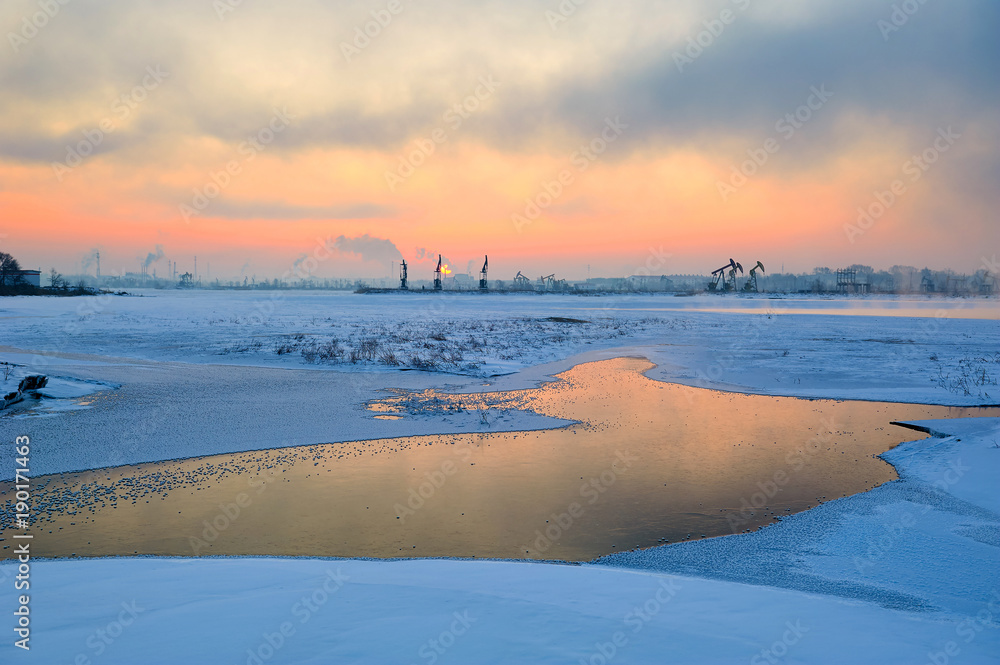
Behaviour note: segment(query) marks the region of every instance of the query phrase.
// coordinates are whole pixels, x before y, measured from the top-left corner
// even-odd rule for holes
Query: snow
[[[38,448],[37,474],[232,452],[411,435],[536,429],[565,423],[518,411],[486,427],[475,414],[379,421],[362,405],[385,396],[385,388],[471,392],[528,388],[579,363],[625,355],[646,357],[656,364],[649,377],[699,387],[763,394],[965,405],[998,402],[996,385],[971,385],[968,394],[954,385],[962,360],[978,361],[991,382],[1000,377],[1000,310],[996,299],[892,298],[786,298],[646,295],[588,297],[556,295],[400,294],[366,295],[336,292],[147,291],[141,297],[9,298],[0,301],[0,361],[20,363],[28,371],[104,389],[84,399],[44,399],[22,412]],[[398,355],[431,354],[423,344],[465,354],[463,360],[431,371],[407,371],[375,361],[310,363],[300,353],[276,354],[279,345],[295,344],[299,334],[304,340],[337,337],[345,348],[373,335],[396,339]],[[11,449],[0,447],[0,479],[11,478]],[[550,317],[577,318],[587,324],[550,321]],[[248,351],[222,353],[242,345]],[[440,332],[445,342],[427,339]],[[470,336],[484,343],[473,349]]]
[[[154,558],[36,561],[32,567],[33,662],[73,662],[80,655],[96,663],[340,663],[519,663],[665,663],[995,663],[1000,649],[1000,584],[996,583],[998,507],[995,479],[1000,467],[1000,418],[920,422],[941,436],[902,445],[888,454],[902,480],[798,514],[758,532],[623,553],[583,566],[498,561],[235,558],[168,559]],[[16,652],[9,639],[0,645],[2,661],[12,663]],[[14,562],[0,564],[4,584],[15,574]]]
[[[919,421],[924,425],[963,433],[905,443],[883,455],[897,470],[900,479],[861,494],[827,502],[805,512],[785,517],[775,524],[757,532],[610,555],[599,560],[601,564],[681,573],[857,599],[915,612],[939,612],[959,620],[976,615],[1000,589],[995,572],[1000,544],[1000,496],[995,485],[1000,466],[1000,449],[993,446],[1000,437],[1000,418],[974,418],[961,420]]]
[[[900,446],[884,455],[899,471],[900,480],[787,517],[761,531],[616,554],[584,566],[492,561],[422,560],[385,561],[253,558],[62,560],[32,562],[33,655],[26,661],[116,663],[258,663],[305,663],[532,662],[545,663],[994,663],[1000,659],[1000,586],[994,573],[1000,560],[1000,418],[920,422],[934,436]],[[472,414],[399,421],[376,420],[362,405],[389,387],[467,392],[528,387],[580,361],[642,354],[657,364],[650,377],[701,386],[767,394],[964,404],[997,403],[998,308],[995,301],[912,298],[828,299],[510,296],[287,294],[258,317],[269,296],[241,293],[150,292],[139,298],[10,298],[0,301],[0,359],[90,387],[103,383],[91,408],[40,418],[0,418],[3,434],[31,431],[34,473],[270,446],[279,431],[284,445],[420,433],[477,431]],[[298,333],[357,341],[372,331],[414,327],[403,348],[440,329],[477,336],[490,323],[498,340],[441,372],[406,372],[374,362],[310,364],[299,354],[275,355],[274,344]],[[515,412],[502,428],[544,427],[558,424]],[[977,363],[986,380],[969,382],[960,362]],[[0,645],[2,663],[18,657],[9,635]],[[264,339],[258,351],[221,353],[257,338]],[[0,563],[0,584],[11,585],[14,563]],[[548,317],[573,317],[591,324],[554,323]],[[0,460],[5,474],[11,467],[9,446]],[[71,401],[68,387],[51,402]],[[70,435],[85,445],[67,447]]]
[[[573,365],[601,352],[612,355],[629,348],[660,366],[653,378],[699,386],[772,394],[956,404],[997,403],[996,388],[967,394],[944,386],[939,379],[960,361],[1000,347],[1000,300],[914,297],[833,298],[639,295],[602,296],[501,294],[355,294],[340,292],[143,291],[141,297],[7,298],[0,302],[0,359],[19,350],[31,350],[36,371],[71,359],[119,362],[124,358],[149,361],[308,368],[391,373],[434,359],[437,372],[484,378],[571,359]],[[368,339],[380,339],[380,350],[392,351],[400,365],[389,365],[378,357],[353,363],[345,357],[309,362],[301,352],[334,339],[345,353]],[[552,322],[551,317],[574,318],[585,323]]]
[[[17,418],[0,421],[0,429],[31,435],[34,453],[31,467],[36,475],[225,453],[413,435],[486,431],[518,431],[561,426],[567,421],[518,410],[492,416],[487,427],[476,412],[453,413],[444,418],[415,417],[404,420],[378,420],[364,405],[367,401],[385,397],[386,375],[377,373],[148,362],[78,365],[68,359],[57,371],[91,381],[101,381],[121,387],[89,396],[87,408],[57,417],[37,418],[40,412],[50,416],[57,405],[74,406],[71,400],[40,400],[41,408],[16,413]],[[404,372],[393,376],[391,385],[407,389],[477,387],[483,380],[420,372]],[[13,478],[13,447],[0,447],[0,480]]]
[[[47,376],[47,383],[43,388],[25,392],[25,400],[14,403],[7,407],[5,415],[15,418],[25,417],[25,411],[30,410],[30,415],[53,415],[58,412],[86,408],[87,403],[82,398],[100,391],[118,388],[114,384],[98,381],[91,381],[59,376]],[[16,358],[26,354],[5,354],[5,364],[0,364],[0,396],[17,391],[21,380],[25,377],[39,372],[29,371],[25,366],[16,364]],[[42,402],[35,398],[43,398]]]
[[[996,461],[1000,456],[1000,420],[993,418],[967,418],[958,420],[924,420],[912,424],[927,428],[936,438],[923,441],[924,446],[914,443],[901,446],[883,456],[898,469],[903,469],[906,478],[913,478],[946,490],[950,495],[1000,514],[1000,491],[997,491]]]
[[[245,559],[128,559],[116,560],[39,562],[33,567],[34,615],[31,662],[73,662],[79,653],[97,663],[446,663],[738,663],[921,663],[952,640],[960,645],[961,663],[995,663],[997,628],[988,625],[967,644],[956,632],[956,624],[932,613],[908,613],[871,604],[743,584],[600,567],[443,560],[396,561]],[[7,640],[0,648],[4,662],[14,662],[15,650]]]

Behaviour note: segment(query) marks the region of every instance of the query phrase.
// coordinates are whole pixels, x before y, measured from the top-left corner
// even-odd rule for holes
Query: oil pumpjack
[[[756,273],[758,269],[763,273],[765,273],[764,265],[759,261],[749,272],[749,277],[743,288],[743,292],[759,292],[758,289],[757,277]]]
[[[736,291],[736,273],[738,268],[741,275],[744,273],[741,263],[735,262],[735,265],[730,268],[725,286],[725,291]],[[733,262],[732,258],[730,262]]]
[[[407,277],[407,262],[403,258],[400,268],[400,290],[408,290]]]
[[[736,273],[737,269],[742,275],[744,271],[741,264],[735,261],[731,258],[729,263],[711,272],[713,280],[708,284],[708,291],[713,292],[718,291],[719,284],[722,283],[722,291],[726,292],[735,290],[736,286]],[[730,273],[726,276],[727,269]]]
[[[479,290],[484,291],[488,290],[488,279],[487,275],[488,271],[488,255],[486,255],[483,266],[480,272]]]
[[[434,277],[433,288],[438,291],[442,290],[442,256],[443,255],[439,254],[439,259],[434,273]]]

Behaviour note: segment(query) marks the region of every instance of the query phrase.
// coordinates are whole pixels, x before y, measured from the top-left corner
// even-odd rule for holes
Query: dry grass
[[[284,358],[298,354],[305,362],[312,364],[340,364],[369,365],[408,369],[476,374],[484,365],[499,362],[517,362],[534,357],[542,347],[560,348],[615,339],[642,332],[652,327],[667,329],[686,323],[675,319],[667,320],[657,318],[631,319],[606,316],[592,321],[562,317],[529,318],[515,317],[492,320],[470,319],[448,320],[429,317],[410,321],[393,322],[384,320],[340,322],[330,319],[312,321],[313,330],[303,322],[303,330],[263,337],[271,340],[267,349],[276,356]],[[221,349],[220,354],[243,354],[263,352],[264,341],[257,336],[247,341],[236,341]],[[336,337],[328,335],[331,328],[337,331]]]
[[[969,356],[959,359],[954,369],[947,371],[942,366],[938,366],[938,375],[935,379],[935,383],[951,392],[965,396],[972,396],[981,399],[991,399],[988,389],[998,385],[998,373],[1000,373],[1000,353],[983,355]]]

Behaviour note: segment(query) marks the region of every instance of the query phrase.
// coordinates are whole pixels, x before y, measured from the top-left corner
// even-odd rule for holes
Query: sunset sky
[[[100,250],[102,272],[135,271],[144,259],[162,275],[169,259],[190,271],[194,256],[217,277],[278,276],[314,256],[316,277],[383,276],[400,257],[414,265],[413,277],[426,279],[439,251],[459,273],[490,255],[491,279],[554,273],[567,278],[654,273],[707,273],[730,259],[798,272],[820,266],[907,264],[972,272],[1000,250],[1000,4],[989,0],[672,0],[624,2],[574,0],[369,0],[365,2],[228,0],[3,0],[0,17],[0,247],[29,267],[93,274],[92,253]],[[859,222],[859,207],[875,214]]]

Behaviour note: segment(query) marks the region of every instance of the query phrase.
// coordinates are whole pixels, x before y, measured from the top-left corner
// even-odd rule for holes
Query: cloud
[[[562,127],[568,142],[595,136],[605,116],[619,114],[629,125],[622,142],[637,147],[695,144],[703,147],[735,135],[753,141],[773,133],[776,121],[805,102],[810,86],[825,84],[835,95],[822,123],[816,123],[801,135],[834,155],[843,137],[833,119],[840,115],[859,115],[874,122],[890,116],[895,124],[919,129],[949,121],[953,123],[1000,102],[1000,89],[994,65],[1000,52],[994,32],[1000,25],[1000,8],[975,2],[925,4],[910,24],[885,44],[876,24],[892,10],[881,3],[858,5],[823,22],[789,28],[780,23],[763,22],[752,14],[742,15],[681,72],[673,56],[683,52],[684,43],[646,49],[619,60],[613,68],[587,76],[568,76],[534,95],[519,94],[502,98],[502,108],[491,118],[503,122],[496,135],[508,145],[520,148],[553,135],[553,128]],[[693,26],[691,36],[704,28]]]
[[[364,219],[393,217],[397,214],[395,207],[368,202],[334,206],[308,206],[271,202],[255,202],[249,201],[235,202],[218,200],[205,214],[234,219],[271,219],[294,220],[351,219]]]
[[[96,151],[105,153],[176,137],[209,137],[233,145],[265,127],[275,105],[287,104],[297,118],[269,149],[284,153],[321,147],[395,150],[445,124],[444,112],[474,91],[478,76],[495,75],[503,84],[492,99],[449,135],[450,141],[482,142],[512,152],[566,147],[595,135],[606,115],[620,114],[631,124],[624,140],[634,146],[704,140],[717,134],[755,136],[800,104],[809,86],[825,83],[836,92],[838,109],[877,117],[889,114],[911,125],[935,124],[943,115],[959,116],[1000,102],[994,63],[1000,58],[998,5],[970,0],[924,4],[907,25],[885,42],[876,24],[891,14],[891,3],[824,0],[792,7],[776,0],[753,2],[681,73],[673,57],[731,2],[641,1],[609,13],[595,5],[583,6],[553,33],[539,4],[525,1],[448,3],[432,2],[407,8],[392,24],[392,33],[375,40],[354,63],[345,62],[333,34],[348,39],[358,24],[370,19],[363,3],[315,7],[293,17],[285,7],[243,4],[222,23],[202,1],[170,0],[163,3],[178,19],[169,23],[148,20],[157,7],[113,0],[98,5],[71,3],[0,74],[0,155],[16,160],[43,161],[62,158],[66,145],[109,114],[113,100],[140,82],[145,65],[162,65],[172,76],[134,111],[135,122],[115,132]],[[828,130],[812,134],[832,150],[838,139]],[[275,34],[276,21],[297,28]],[[511,20],[497,23],[495,12],[501,12]],[[435,50],[415,48],[431,41]],[[601,31],[597,46],[588,38]]]
[[[391,262],[402,260],[402,255],[394,243],[387,239],[373,237],[367,234],[352,238],[341,235],[334,242],[334,246],[338,251],[357,255],[366,261],[374,261],[388,266]]]

